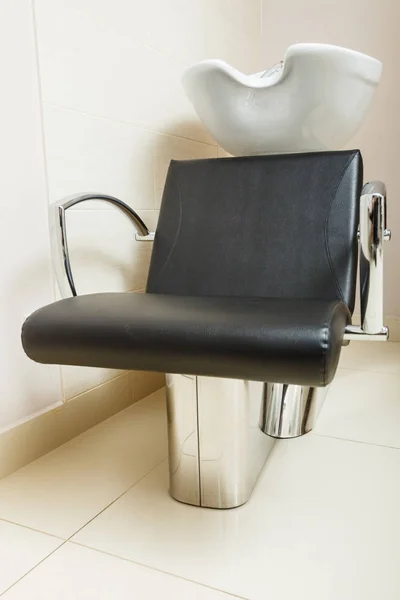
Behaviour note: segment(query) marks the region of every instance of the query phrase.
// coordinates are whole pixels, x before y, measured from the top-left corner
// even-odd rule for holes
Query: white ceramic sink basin
[[[290,46],[286,52],[284,60],[266,71],[246,76],[221,60],[207,60],[194,65],[185,71],[182,82],[187,95],[201,119],[219,144],[228,152],[234,155],[244,155],[340,149],[349,142],[361,126],[380,80],[382,69],[381,62],[362,53],[331,45],[302,43]]]

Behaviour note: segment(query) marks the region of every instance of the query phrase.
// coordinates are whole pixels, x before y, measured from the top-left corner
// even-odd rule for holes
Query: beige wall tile
[[[171,159],[180,160],[210,158],[218,157],[217,146],[210,145],[182,139],[176,138],[169,136],[158,136],[158,144],[155,150],[155,173],[154,177],[155,183],[155,197],[156,207],[160,207],[166,177]]]
[[[39,90],[38,86],[36,56],[31,3],[26,0],[0,3],[0,66],[2,85],[0,118],[1,144],[1,182],[0,281],[0,430],[11,426],[28,416],[43,410],[61,401],[59,369],[35,364],[26,357],[22,348],[20,336],[22,323],[32,311],[53,300],[53,292],[49,246],[46,188]]]
[[[53,202],[71,194],[94,191],[116,196],[136,209],[154,209],[153,160],[154,134],[125,123],[118,122],[52,106],[44,106],[45,132],[50,201]],[[108,209],[108,204],[96,202],[86,202],[80,206],[86,210],[92,208]]]
[[[122,35],[133,37],[143,43],[180,60],[187,64],[210,58],[220,58],[232,63],[237,68],[246,72],[258,71],[260,34],[261,30],[260,23],[261,1],[257,0],[166,0],[117,0],[112,3],[96,0],[70,0],[68,4],[78,10],[83,12],[99,26],[108,27]],[[60,0],[51,0],[53,4],[60,5]]]
[[[43,97],[46,102],[113,119],[130,123],[153,130],[210,142],[211,137],[199,120],[182,90],[180,80],[185,63],[136,41],[132,34],[123,34],[107,23],[98,21],[67,3],[51,0],[38,0],[37,7],[39,51]]]
[[[0,404],[0,430],[22,422],[63,401],[59,368],[36,364],[25,357],[20,342],[20,324],[34,309],[53,301],[55,288],[50,263],[47,204],[74,193],[91,191],[115,195],[130,204],[155,229],[166,172],[171,159],[206,158],[218,156],[216,143],[197,117],[181,86],[182,72],[188,64],[210,57],[222,58],[246,72],[259,70],[260,6],[259,0],[147,0],[116,0],[112,3],[102,0],[35,0],[17,0],[0,5],[0,37],[4,91],[1,129],[5,147],[3,183],[5,210],[3,214],[2,255],[7,258],[1,269],[3,286],[1,327],[3,343],[0,347],[2,395],[9,400]],[[134,243],[132,225],[120,213],[101,203],[88,203],[67,213],[72,263],[79,294],[108,290],[144,290],[152,245]],[[65,400],[117,376],[119,371],[71,368],[62,369]],[[137,378],[138,396],[161,382],[162,376],[143,375]]]
[[[109,291],[128,291],[145,288],[152,247],[152,242],[136,242],[135,237],[135,230],[130,220],[118,210],[81,210],[67,212],[67,221],[69,248],[73,273],[78,294],[85,294]],[[156,220],[156,213],[152,218],[152,211],[141,211],[141,215],[148,224]]]

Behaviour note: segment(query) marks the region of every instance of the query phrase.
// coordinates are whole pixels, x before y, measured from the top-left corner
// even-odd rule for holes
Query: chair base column
[[[323,388],[319,388],[288,384],[274,383],[265,383],[264,395],[260,418],[260,429],[266,434],[275,438],[282,439],[287,439],[301,436],[312,430],[326,395],[328,387]]]
[[[314,425],[328,388],[310,388],[305,386],[180,375],[167,375],[167,395],[170,489],[171,496],[181,502],[197,506],[222,509],[238,507],[248,500],[260,473],[277,439],[284,439],[298,437],[310,431]]]
[[[275,443],[274,439],[263,434],[259,427],[260,409],[263,403],[265,383],[259,382],[179,375],[167,375],[167,394],[170,480],[170,493],[176,500],[197,506],[222,509],[238,507],[248,500],[260,473]]]

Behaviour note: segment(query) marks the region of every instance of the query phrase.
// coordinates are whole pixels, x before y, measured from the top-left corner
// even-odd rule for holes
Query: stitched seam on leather
[[[175,182],[178,193],[179,207],[180,209],[179,222],[175,237],[171,248],[167,256],[163,265],[157,273],[158,278],[166,267],[176,247],[181,228],[182,223],[183,219],[183,212],[182,197],[181,192],[175,172],[172,169],[172,175]]]
[[[342,172],[341,176],[333,194],[330,204],[327,217],[325,222],[324,229],[324,239],[325,251],[327,256],[328,262],[333,279],[336,289],[339,294],[341,300],[345,303],[343,292],[336,274],[331,255],[329,247],[328,232],[329,223],[331,215],[333,204],[336,198],[338,190],[347,172],[353,161],[357,155],[355,155],[351,158],[349,158]]]
[[[323,343],[322,364],[322,368],[321,375],[322,385],[326,387],[326,362],[328,346],[327,341],[328,343],[328,335],[330,327],[331,320],[334,313],[339,304],[341,304],[341,301],[337,301],[331,311],[328,318],[323,327]]]

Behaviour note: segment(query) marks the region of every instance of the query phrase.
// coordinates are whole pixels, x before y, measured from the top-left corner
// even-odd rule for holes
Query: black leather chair
[[[387,339],[388,333],[382,322],[382,267],[383,239],[390,237],[386,229],[385,194],[383,183],[367,184],[362,194],[363,169],[360,151],[310,153],[170,162],[151,261],[146,294],[106,293],[77,296],[70,267],[66,237],[65,210],[76,203],[95,197],[110,201],[132,218],[139,232],[138,244],[154,239],[141,219],[121,200],[99,194],[79,196],[56,206],[53,234],[62,255],[64,273],[59,276],[62,289],[66,281],[73,296],[36,310],[26,321],[21,335],[26,355],[36,362],[168,372],[171,490],[175,498],[203,506],[236,506],[246,500],[273,443],[254,426],[261,409],[260,428],[274,438],[300,436],[312,427],[318,408],[319,396],[335,375],[342,346],[352,339]],[[361,236],[362,327],[351,326],[355,302],[359,238]],[[223,448],[215,441],[224,438]]]

